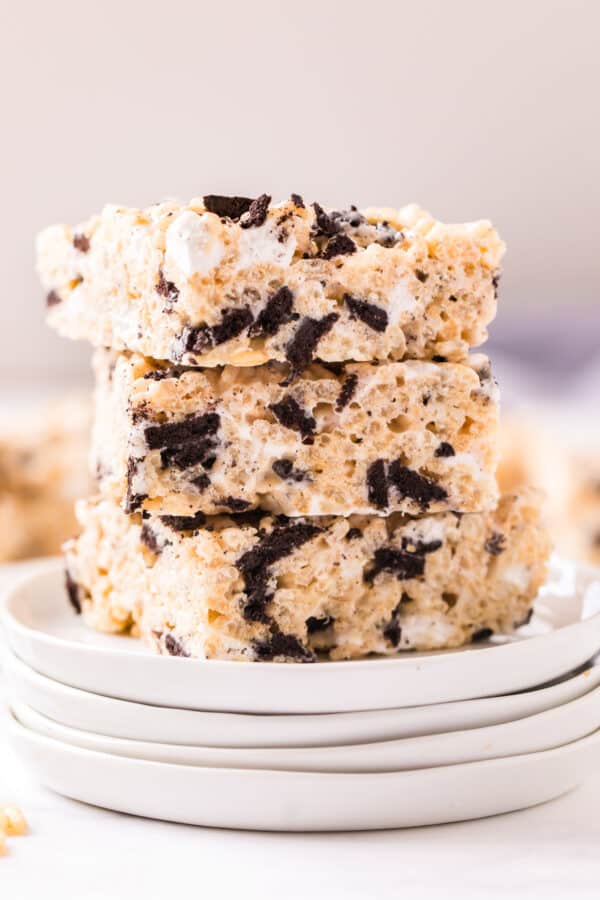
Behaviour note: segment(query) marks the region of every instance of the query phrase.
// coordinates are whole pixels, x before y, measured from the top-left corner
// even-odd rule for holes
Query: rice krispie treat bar
[[[414,205],[402,209],[326,210],[293,194],[290,200],[274,205],[266,194],[255,199],[209,195],[184,205],[170,200],[141,210],[108,205],[101,214],[73,228],[59,224],[40,233],[37,244],[38,271],[47,294],[48,322],[65,337],[89,339],[95,345],[135,351],[152,357],[192,366],[254,366],[273,360],[289,363],[292,375],[301,373],[314,357],[329,361],[418,358],[463,360],[470,348],[486,340],[486,326],[495,315],[497,279],[504,246],[487,220],[461,225],[444,225]]]
[[[415,515],[451,509],[464,513],[494,508],[498,498],[495,476],[498,405],[497,390],[487,358],[477,354],[466,364],[413,361],[376,365],[361,363],[333,366],[313,364],[290,385],[285,382],[284,365],[273,363],[254,368],[231,367],[180,369],[135,355],[96,351],[96,410],[93,441],[93,463],[103,490],[120,500],[128,512],[144,507],[156,512],[184,515],[239,512],[258,507],[289,516],[336,514],[402,512]]]
[[[236,660],[311,661],[318,654],[337,660],[371,653],[392,654],[409,649],[441,649],[483,639],[494,633],[508,633],[528,619],[533,600],[545,577],[549,543],[539,520],[539,499],[534,492],[504,497],[494,512],[463,515],[449,513],[419,518],[364,516],[289,519],[262,514],[208,518],[125,514],[115,502],[100,498],[79,502],[78,513],[84,532],[66,547],[68,594],[73,605],[95,627],[114,632],[134,628],[159,652],[173,655]]]
[[[91,400],[88,396],[73,395],[24,412],[14,411],[0,419],[0,562],[58,553],[63,541],[75,533],[77,525],[73,509],[75,498],[89,491],[91,487],[87,462],[89,447]]]

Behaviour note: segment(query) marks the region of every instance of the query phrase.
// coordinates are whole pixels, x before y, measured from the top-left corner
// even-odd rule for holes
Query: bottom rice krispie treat
[[[373,653],[390,654],[409,649],[425,650],[454,647],[498,633],[508,633],[528,620],[533,600],[545,577],[549,540],[539,518],[539,497],[534,491],[525,491],[519,496],[504,496],[495,512],[461,515],[450,513],[408,519],[399,515],[288,519],[258,512],[234,517],[127,516],[114,501],[99,498],[77,505],[83,534],[67,545],[67,590],[72,604],[94,627],[109,631],[138,630],[158,652],[172,655],[237,660],[311,661],[319,654],[337,660]]]

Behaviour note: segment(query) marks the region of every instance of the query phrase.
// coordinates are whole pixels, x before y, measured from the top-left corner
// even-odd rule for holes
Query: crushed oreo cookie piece
[[[328,615],[319,618],[311,616],[306,621],[307,632],[309,635],[323,631],[327,629],[333,625],[335,621],[335,617]]]
[[[245,229],[253,227],[260,227],[265,221],[267,216],[269,205],[272,197],[266,194],[262,194],[251,203],[247,211],[243,215],[240,220],[240,226]]]
[[[376,226],[376,243],[385,248],[389,248],[393,247],[398,243],[404,240],[404,236],[403,232],[396,229],[389,225],[387,221],[378,222]]]
[[[436,449],[433,456],[440,458],[446,458],[455,456],[455,451],[452,445],[448,442],[442,441]]]
[[[458,595],[453,592],[442,592],[441,597],[443,601],[448,607],[450,609],[454,607],[458,601]]]
[[[446,500],[448,496],[447,491],[433,480],[403,465],[398,459],[389,464],[388,479],[398,492],[402,498],[410,498],[420,505],[423,510],[427,509],[432,502],[440,502]]]
[[[203,197],[203,202],[206,210],[222,218],[228,218],[235,221],[248,211],[253,201],[252,198],[241,197],[235,196],[231,197],[216,195],[208,195]]]
[[[488,627],[484,627],[474,632],[471,637],[471,643],[477,643],[485,641],[492,637],[494,633],[493,629]]]
[[[394,647],[398,647],[400,642],[401,634],[401,627],[399,621],[400,611],[402,604],[402,599],[393,610],[390,620],[383,629],[383,637]]]
[[[533,606],[527,612],[523,619],[521,621],[514,623],[514,627],[517,628],[523,627],[530,624],[532,618],[534,613]]]
[[[159,269],[157,282],[155,287],[158,294],[166,299],[171,303],[174,303],[178,298],[180,292],[174,282],[166,280],[162,269]]]
[[[493,556],[499,556],[506,548],[506,538],[504,534],[494,531],[486,541],[484,547],[486,552]]]
[[[347,210],[337,211],[333,211],[331,214],[331,218],[342,226],[346,226],[352,228],[359,228],[360,226],[368,224],[367,220],[363,214],[358,209],[355,205],[351,205]]]
[[[251,338],[275,335],[281,327],[292,319],[293,307],[293,293],[285,284],[269,298],[265,307],[258,315],[256,319],[249,329],[248,334]]]
[[[286,346],[286,358],[291,366],[291,378],[300,374],[311,362],[318,344],[322,337],[329,332],[339,317],[337,313],[330,313],[320,319],[316,319],[309,317],[305,317],[296,331],[292,339]]]
[[[441,355],[435,355],[432,357],[432,361],[436,363],[444,363],[448,361],[448,357]]]
[[[73,246],[78,250],[83,253],[87,253],[90,248],[90,240],[86,235],[82,233],[74,234],[73,241]]]
[[[186,469],[198,464],[209,466],[214,460],[214,453],[218,440],[217,435],[221,420],[217,413],[212,412],[190,417],[178,422],[161,424],[147,427],[144,432],[146,443],[150,450],[161,449],[161,463],[164,468],[173,467],[180,469]]]
[[[283,480],[299,482],[306,480],[307,475],[306,471],[295,469],[291,460],[287,459],[274,460],[272,467],[273,471]]]
[[[388,325],[388,315],[386,311],[378,306],[346,293],[343,300],[350,311],[352,318],[358,318],[373,330],[379,333],[384,333]]]
[[[142,525],[140,533],[140,541],[152,552],[158,556],[164,548],[164,544],[160,542],[158,537],[146,520]]]
[[[421,555],[426,555],[437,551],[443,546],[443,542],[439,539],[427,542],[418,540],[414,542],[411,538],[404,537],[402,540],[402,549]]]
[[[185,651],[181,643],[177,640],[169,633],[167,633],[164,640],[165,648],[170,656],[189,657],[189,653]]]
[[[269,569],[271,565],[289,555],[323,530],[312,523],[297,521],[291,524],[278,525],[268,534],[263,534],[259,541],[236,561],[236,565],[243,577],[246,599],[243,609],[244,617],[249,621],[268,622],[269,618],[265,610],[273,595],[269,586],[270,574]]]
[[[279,657],[284,657],[290,659],[296,659],[303,662],[310,662],[314,661],[314,656],[311,651],[300,642],[296,636],[281,632],[278,627],[273,625],[271,628],[271,636],[266,639],[254,640],[253,645],[257,658],[262,661],[269,661]]]
[[[248,307],[230,309],[223,312],[221,322],[211,328],[211,334],[213,345],[219,345],[239,335],[243,330],[251,325],[253,321],[253,315]]]
[[[206,522],[206,515],[200,511],[190,516],[180,515],[164,515],[160,516],[160,521],[166,526],[175,531],[181,532],[192,531],[202,527]]]
[[[68,569],[65,569],[65,587],[68,599],[76,614],[81,614],[82,610],[80,595],[80,590],[79,586],[70,573]]]
[[[421,283],[425,283],[428,279],[429,275],[421,270],[416,268],[415,273],[415,274],[417,278]]]
[[[400,580],[408,580],[421,577],[425,569],[425,558],[421,555],[390,547],[381,547],[376,550],[372,561],[364,573],[363,578],[365,582],[372,583],[378,574],[385,571],[393,573]]]
[[[211,348],[213,342],[210,327],[205,324],[193,327],[189,326],[185,326],[180,336],[176,342],[175,351],[176,356],[179,360],[185,353],[195,353],[202,354]]]
[[[492,278],[492,284],[494,292],[494,298],[497,299],[498,297],[499,284],[501,276],[500,270],[495,272]]]
[[[46,307],[52,307],[61,303],[62,299],[56,290],[51,290],[46,297]]]
[[[348,405],[355,393],[358,382],[358,375],[355,373],[350,373],[343,383],[335,405],[336,411],[340,412]]]
[[[146,494],[138,494],[133,491],[133,481],[137,473],[139,464],[141,460],[131,457],[127,460],[127,475],[126,473],[127,485],[126,494],[124,504],[124,510],[128,515],[140,508],[147,496]]]
[[[210,483],[210,479],[208,475],[203,473],[195,477],[190,480],[190,483],[195,487],[202,493],[209,487]],[[204,464],[206,467],[206,462]]]
[[[250,506],[250,502],[240,498],[236,498],[232,496],[227,496],[219,499],[218,503],[224,506],[235,513],[246,511]]]
[[[274,414],[278,420],[283,426],[300,433],[304,443],[312,443],[316,427],[316,420],[306,412],[292,396],[286,395],[282,400],[277,403],[272,404],[268,407]]]
[[[146,427],[144,434],[147,446],[151,450],[183,444],[198,437],[203,437],[209,434],[216,434],[220,424],[220,418],[217,413],[211,412],[198,415],[191,415],[180,421],[156,425]]]
[[[175,350],[177,358],[181,358],[186,353],[194,353],[203,354],[214,346],[221,344],[239,335],[243,330],[251,325],[254,317],[252,313],[248,307],[224,309],[219,323],[213,326],[209,326],[204,323],[195,327],[185,326],[176,343]]]
[[[340,232],[341,228],[340,224],[333,215],[328,215],[318,203],[314,202],[312,206],[315,213],[315,224],[313,227],[313,236],[322,236],[331,237]]]
[[[327,243],[325,247],[319,255],[321,259],[328,260],[337,256],[346,255],[350,255],[356,252],[357,248],[353,240],[345,234],[336,234]]]
[[[348,541],[354,540],[362,537],[363,533],[361,529],[357,527],[353,527],[348,530],[344,538]]]
[[[385,462],[383,459],[379,459],[369,465],[366,476],[369,502],[379,508],[385,508],[388,504],[388,486]]]
[[[170,367],[172,368],[156,369],[147,372],[142,376],[144,380],[161,381],[170,378],[179,378],[184,370],[178,367]]]
[[[299,208],[305,208],[305,204],[302,196],[296,193],[291,193],[291,199],[295,206]]]
[[[476,370],[481,386],[484,387],[488,381],[492,379],[492,370],[489,361]]]

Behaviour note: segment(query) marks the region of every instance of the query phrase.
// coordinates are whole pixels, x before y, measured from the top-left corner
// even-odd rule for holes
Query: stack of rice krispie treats
[[[453,647],[512,630],[526,621],[544,574],[549,548],[535,492],[499,497],[495,475],[498,455],[498,393],[487,358],[470,350],[483,342],[494,313],[503,245],[489,222],[445,226],[419,208],[329,211],[294,194],[286,201],[210,195],[183,205],[169,201],[141,210],[111,206],[78,227],[52,226],[38,237],[38,268],[46,291],[49,323],[65,336],[93,342],[96,392],[92,461],[99,493],[77,505],[82,534],[66,546],[68,595],[75,608],[97,629],[138,633],[161,654],[236,660],[310,661]]]

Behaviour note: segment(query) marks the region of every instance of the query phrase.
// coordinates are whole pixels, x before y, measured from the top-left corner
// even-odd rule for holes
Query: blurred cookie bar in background
[[[73,535],[77,529],[73,508],[74,499],[90,489],[90,478],[88,474],[88,454],[90,419],[90,397],[86,394],[77,394],[27,406],[26,410],[17,410],[12,407],[0,410],[0,563],[58,553],[64,540]]]
[[[557,550],[561,555],[600,565],[600,423],[592,421],[582,413],[555,410],[543,411],[539,408],[534,411],[514,413],[504,417],[501,427],[501,460],[498,472],[499,487],[504,494],[517,491],[525,484],[534,484],[546,493],[546,518]]]

